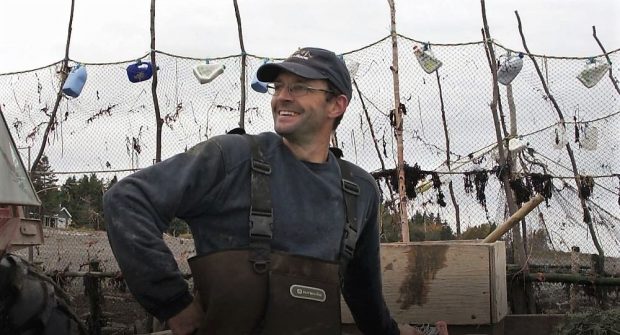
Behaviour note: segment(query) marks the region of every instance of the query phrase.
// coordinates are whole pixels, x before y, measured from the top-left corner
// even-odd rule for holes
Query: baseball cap
[[[258,68],[257,75],[258,80],[265,82],[273,82],[281,71],[285,70],[301,77],[309,79],[326,79],[345,95],[349,101],[351,101],[352,91],[351,80],[348,69],[345,64],[334,52],[319,48],[306,47],[299,49],[281,63],[267,63]]]

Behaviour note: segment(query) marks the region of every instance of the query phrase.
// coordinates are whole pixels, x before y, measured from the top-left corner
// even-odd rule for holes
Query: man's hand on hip
[[[399,325],[400,335],[424,335],[420,332],[415,328],[407,324],[401,324]]]
[[[197,299],[196,299],[184,309],[176,315],[167,320],[167,324],[172,332],[173,335],[190,335],[194,334],[199,328],[202,320],[204,316],[204,312],[200,306]]]

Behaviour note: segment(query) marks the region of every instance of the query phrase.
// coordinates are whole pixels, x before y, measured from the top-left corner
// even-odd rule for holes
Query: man
[[[257,72],[258,79],[269,84],[275,132],[249,136],[231,134],[215,137],[165,161],[140,171],[120,181],[103,198],[110,243],[131,291],[148,312],[167,323],[174,334],[191,334],[197,330],[202,334],[340,334],[340,289],[360,329],[365,334],[416,334],[412,327],[402,325],[400,330],[389,314],[382,295],[379,251],[378,194],[375,181],[369,174],[353,164],[338,160],[329,150],[330,137],[340,121],[351,98],[351,81],[346,66],[333,52],[316,48],[302,48],[281,63],[263,64]],[[195,242],[197,256],[189,260],[198,294],[193,299],[172,255],[162,239],[162,234],[175,216],[189,222]]]

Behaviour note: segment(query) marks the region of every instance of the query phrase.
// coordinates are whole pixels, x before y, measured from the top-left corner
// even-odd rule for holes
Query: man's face
[[[307,94],[300,96],[293,96],[289,90],[290,85],[302,84],[312,88],[319,89],[328,90],[327,82],[324,80],[310,80],[284,71],[278,75],[274,83],[275,86],[281,85],[281,90],[272,96],[271,104],[274,121],[275,132],[291,141],[300,142],[306,142],[318,135],[325,132],[330,133],[333,121],[329,116],[329,108],[333,108],[333,102],[327,99],[326,92],[314,90],[307,91]]]

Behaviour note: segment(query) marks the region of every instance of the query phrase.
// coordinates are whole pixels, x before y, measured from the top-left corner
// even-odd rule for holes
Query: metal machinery
[[[70,309],[67,295],[48,277],[41,273],[31,264],[11,252],[25,247],[43,244],[43,233],[40,221],[26,218],[24,214],[24,206],[40,206],[41,204],[17,150],[4,117],[0,109],[0,334],[28,335],[33,334],[85,334],[83,324]]]

